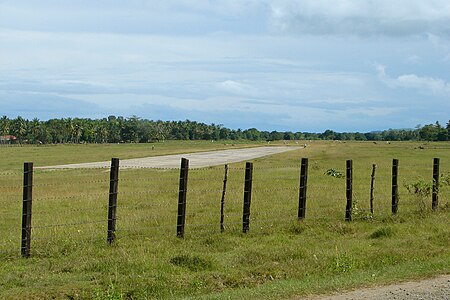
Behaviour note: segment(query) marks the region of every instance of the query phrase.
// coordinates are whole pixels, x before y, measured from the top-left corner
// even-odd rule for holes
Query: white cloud
[[[428,39],[433,45],[441,54],[443,57],[442,61],[446,62],[450,61],[450,44],[448,40],[449,39],[443,39],[440,37],[432,34],[428,34]]]
[[[256,96],[257,94],[257,89],[252,86],[248,84],[242,83],[235,81],[231,80],[227,80],[217,84],[217,88],[222,91],[233,94],[244,96]]]
[[[450,2],[446,0],[416,0],[412,1],[402,0],[385,0],[371,1],[349,0],[336,1],[318,0],[307,0],[285,1],[271,1],[272,15],[272,23],[276,31],[296,33],[317,34],[336,34],[379,35],[397,36],[418,35],[426,33],[449,34],[450,10]]]
[[[376,65],[376,67],[379,79],[392,88],[402,88],[415,89],[427,94],[431,93],[437,96],[443,96],[450,95],[450,83],[440,78],[436,78],[427,76],[419,76],[415,74],[404,74],[397,77],[390,77],[386,72],[386,67],[383,65]]]
[[[190,34],[194,35],[211,33],[219,31],[230,32],[248,32],[261,31],[260,24],[266,22],[269,9],[265,2],[254,0],[223,0],[219,1],[197,0],[138,0],[118,1],[102,0],[90,1],[86,0],[68,1],[42,0],[38,1],[18,0],[1,0],[0,5],[0,27],[9,29],[60,32],[94,32],[136,34],[162,34],[181,35]]]
[[[407,62],[412,64],[416,64],[420,63],[421,59],[418,55],[414,54],[406,58],[406,60]]]
[[[40,112],[46,105],[32,105],[34,98],[58,97],[82,100],[93,105],[98,115],[113,113],[165,119],[188,118],[227,124],[230,119],[239,127],[255,126],[259,128],[290,128],[315,131],[324,128],[354,130],[404,127],[436,120],[448,112],[448,62],[442,61],[449,53],[450,45],[446,36],[450,13],[448,1],[348,0],[331,1],[315,0],[292,1],[276,0],[132,0],[126,1],[0,0],[0,88],[5,94],[18,93],[29,102],[37,117],[45,116]],[[384,66],[378,66],[378,79],[373,73],[372,61],[382,61],[390,67],[388,76]],[[392,103],[404,110],[395,117],[391,116]],[[416,107],[434,106],[429,112],[424,109],[407,110],[411,103]],[[60,116],[71,113],[61,106]],[[0,104],[8,103],[5,97],[0,95]],[[411,124],[412,116],[421,119]],[[410,35],[393,39],[394,35]],[[272,34],[285,32],[302,34]],[[80,116],[87,116],[86,112],[80,112]]]
[[[403,87],[411,88],[415,88],[421,90],[426,90],[430,91],[434,94],[439,95],[443,95],[450,94],[450,84],[439,78],[427,77],[420,77],[415,74],[408,74],[399,76],[396,80],[397,85]]]

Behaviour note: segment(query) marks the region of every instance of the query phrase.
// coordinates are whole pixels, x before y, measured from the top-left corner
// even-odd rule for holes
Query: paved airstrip
[[[257,158],[280,153],[301,149],[303,147],[285,146],[274,146],[270,147],[262,147],[238,149],[203,152],[172,155],[158,156],[121,160],[120,161],[120,168],[179,168],[181,158],[185,158],[189,159],[189,164],[190,168],[199,168],[213,166],[250,160]],[[108,168],[110,165],[110,161],[105,161],[103,162],[96,162],[72,164],[61,165],[40,167],[46,169],[69,169],[92,168]]]

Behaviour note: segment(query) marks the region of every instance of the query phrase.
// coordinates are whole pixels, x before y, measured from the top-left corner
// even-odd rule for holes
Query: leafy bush
[[[337,170],[333,168],[331,168],[327,170],[324,174],[332,177],[338,178],[342,178],[346,177],[342,174],[342,172]]]
[[[450,186],[450,173],[449,173],[445,175],[443,174],[441,174],[441,180],[444,185]]]
[[[404,185],[411,194],[415,194],[416,196],[424,198],[428,197],[431,193],[432,189],[432,182],[419,179],[418,181],[408,184]]]
[[[433,182],[434,181],[425,181],[422,179],[420,179],[415,182],[408,184],[404,184],[407,189],[409,193],[416,195],[416,197],[418,201],[420,211],[424,211],[426,208],[426,198],[430,196],[432,190]]]

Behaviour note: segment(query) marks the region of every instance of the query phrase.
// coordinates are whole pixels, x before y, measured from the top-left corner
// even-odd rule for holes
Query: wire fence
[[[116,178],[104,169],[75,169],[53,170],[37,169],[25,172],[16,170],[0,172],[0,256],[15,256],[21,248],[23,256],[65,251],[74,247],[82,247],[83,243],[105,243],[109,231],[111,241],[123,242],[149,238],[165,239],[177,236],[188,238],[211,233],[222,233],[239,234],[246,232],[253,234],[275,232],[289,228],[300,220],[307,222],[335,222],[345,220],[351,214],[349,221],[384,219],[397,214],[407,217],[420,212],[431,211],[433,201],[437,201],[436,209],[449,208],[450,170],[448,165],[441,164],[436,175],[436,164],[421,165],[406,161],[400,165],[395,195],[393,193],[393,166],[386,163],[376,165],[376,174],[371,175],[371,166],[356,163],[350,173],[339,175],[327,173],[328,168],[315,161],[303,170],[303,164],[293,165],[256,165],[247,162],[246,167],[226,166],[190,169],[160,169],[120,167]],[[398,212],[393,212],[394,199],[398,206]],[[32,210],[25,206],[32,202]],[[111,189],[114,182],[117,189]],[[111,204],[114,198],[118,202]]]

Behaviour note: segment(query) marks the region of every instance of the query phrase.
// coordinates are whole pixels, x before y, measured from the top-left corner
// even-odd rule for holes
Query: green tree
[[[6,135],[10,134],[10,130],[11,122],[7,116],[3,116],[0,120],[0,134],[2,135]]]
[[[434,125],[432,124],[426,125],[419,129],[419,135],[422,140],[430,141],[434,141],[437,140],[439,131],[440,131],[439,127],[440,127],[439,123],[438,123]]]
[[[26,140],[26,135],[28,127],[28,121],[23,118],[19,116],[18,117],[12,120],[11,122],[11,126],[10,131],[11,129],[11,134],[15,135],[17,138],[19,143],[20,143]]]
[[[450,120],[449,120],[446,127],[447,131],[448,138],[450,141]]]

